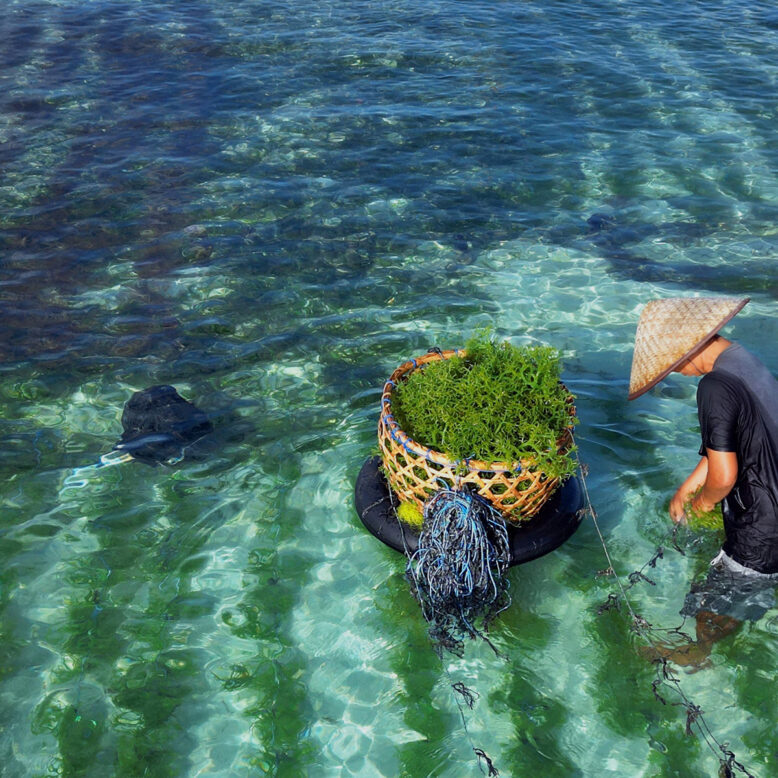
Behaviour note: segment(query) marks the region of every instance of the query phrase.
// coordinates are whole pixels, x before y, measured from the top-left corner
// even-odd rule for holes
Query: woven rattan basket
[[[403,501],[412,501],[421,509],[430,495],[442,488],[461,488],[466,485],[471,485],[510,521],[516,523],[532,518],[558,487],[561,479],[548,477],[534,468],[535,464],[530,459],[515,463],[497,462],[484,462],[476,460],[454,461],[442,453],[425,447],[410,438],[399,426],[392,414],[391,400],[394,387],[415,370],[432,361],[466,355],[464,349],[426,354],[403,364],[395,370],[385,385],[382,394],[382,406],[378,428],[378,439],[384,470],[393,491]],[[569,427],[558,441],[559,451],[564,452],[572,447],[572,435]],[[571,396],[569,401],[571,421],[575,416],[576,410]]]

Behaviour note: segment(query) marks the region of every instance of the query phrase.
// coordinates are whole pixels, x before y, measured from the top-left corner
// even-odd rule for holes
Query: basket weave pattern
[[[466,485],[471,485],[512,523],[518,523],[534,516],[560,484],[560,478],[551,478],[533,468],[534,462],[527,459],[517,463],[495,462],[488,463],[472,459],[457,461],[449,459],[445,454],[425,447],[410,438],[399,426],[392,414],[391,401],[394,387],[413,371],[432,361],[466,355],[462,349],[428,354],[405,363],[396,369],[384,386],[378,430],[378,440],[385,473],[393,490],[401,500],[414,502],[420,509],[431,495],[442,488],[461,488]],[[572,433],[567,429],[558,443],[560,451],[567,451],[572,445]],[[575,417],[575,407],[570,399],[570,417]]]

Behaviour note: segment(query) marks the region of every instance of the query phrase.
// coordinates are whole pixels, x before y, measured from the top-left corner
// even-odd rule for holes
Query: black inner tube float
[[[570,477],[556,491],[533,519],[521,525],[508,524],[508,532],[511,552],[510,566],[519,565],[536,559],[558,548],[576,531],[582,520],[584,503],[582,488],[577,477]],[[377,455],[366,460],[361,469],[355,485],[355,508],[365,527],[377,538],[391,548],[402,553],[417,551],[419,533],[398,519],[392,504],[398,502],[390,493],[389,485],[381,470],[381,459]]]

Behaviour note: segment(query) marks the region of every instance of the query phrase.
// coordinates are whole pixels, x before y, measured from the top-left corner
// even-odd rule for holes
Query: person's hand
[[[670,501],[669,509],[669,513],[672,520],[677,523],[685,521],[685,513],[684,506],[686,494],[678,490]]]
[[[715,503],[711,503],[703,499],[702,491],[693,498],[691,505],[691,510],[696,513],[707,513],[713,511],[715,507]]]

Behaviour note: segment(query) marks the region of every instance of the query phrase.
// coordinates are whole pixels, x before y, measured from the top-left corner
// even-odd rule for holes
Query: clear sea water
[[[675,376],[633,404],[625,401],[633,338],[640,307],[653,296],[747,294],[753,300],[726,331],[777,371],[778,14],[768,2],[708,1],[357,0],[4,0],[0,13],[0,772],[5,777],[465,776],[486,773],[471,749],[481,747],[504,777],[716,776],[720,763],[669,690],[653,695],[655,673],[625,612],[597,612],[616,587],[591,519],[559,551],[509,572],[513,603],[490,633],[505,659],[474,641],[461,659],[436,657],[403,574],[403,561],[363,530],[352,506],[353,483],[362,461],[373,452],[381,384],[398,364],[434,346],[454,347],[483,324],[515,343],[544,343],[562,350],[565,381],[578,397],[577,440],[600,527],[622,581],[649,559],[668,531],[667,500],[695,462],[698,443],[693,382]],[[777,609],[715,646],[709,667],[678,677],[714,735],[758,778],[778,777]],[[138,463],[81,472],[119,439],[122,407],[134,391],[167,382],[211,415],[216,428],[201,457],[157,469]],[[685,534],[665,556],[629,594],[636,610],[658,629],[678,626],[684,594],[717,549],[717,537]],[[463,722],[451,681],[463,681],[480,695]]]

